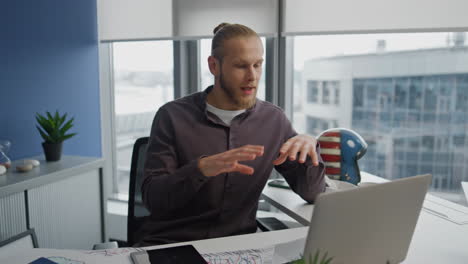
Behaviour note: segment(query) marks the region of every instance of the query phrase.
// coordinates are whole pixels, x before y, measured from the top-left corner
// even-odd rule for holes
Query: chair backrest
[[[8,255],[20,254],[22,252],[26,249],[38,248],[37,238],[34,229],[31,229],[0,242],[0,257]]]
[[[140,227],[150,213],[143,204],[142,199],[141,189],[144,173],[144,165],[149,137],[143,137],[136,140],[133,149],[132,156],[130,173],[129,198],[127,224],[127,242],[130,247],[138,240],[135,236]]]

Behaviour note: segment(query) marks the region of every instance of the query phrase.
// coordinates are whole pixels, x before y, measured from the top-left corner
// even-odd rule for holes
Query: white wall
[[[241,23],[249,26],[262,35],[275,34],[278,30],[278,0],[102,0],[98,0],[98,19],[100,36],[100,40],[159,39],[173,37],[203,37],[212,36],[212,29],[221,22]],[[341,0],[283,0],[283,33],[288,34],[332,33],[351,32],[424,31],[443,31],[468,28],[468,1],[464,0],[360,0],[347,1]]]
[[[298,34],[311,33],[330,32],[389,31],[444,30],[442,29],[468,27],[468,1],[464,0],[395,0],[391,1],[385,0],[355,0],[351,1],[335,0],[285,0],[284,21],[284,32]]]
[[[163,38],[172,37],[173,30],[172,23],[172,0],[98,0],[98,16],[99,38],[101,41],[112,40],[147,39]]]
[[[223,22],[234,23],[240,23],[248,26],[260,34],[271,34],[277,32],[278,16],[277,0],[191,0],[174,0],[174,36],[212,36],[214,27]]]
[[[272,0],[157,0],[98,0],[98,17],[99,35],[101,41],[122,40],[140,40],[172,38],[201,37],[211,37],[213,29],[222,22],[246,24],[260,34],[275,34],[278,30],[278,0]]]

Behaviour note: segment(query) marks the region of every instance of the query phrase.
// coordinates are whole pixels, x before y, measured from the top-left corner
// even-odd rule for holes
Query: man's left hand
[[[296,160],[299,153],[298,163],[304,163],[308,154],[311,158],[314,166],[319,166],[318,159],[318,155],[316,151],[316,146],[317,142],[314,137],[308,135],[302,134],[291,138],[283,144],[280,150],[279,157],[275,160],[273,162],[274,165],[279,165],[286,161],[287,158],[292,161]]]

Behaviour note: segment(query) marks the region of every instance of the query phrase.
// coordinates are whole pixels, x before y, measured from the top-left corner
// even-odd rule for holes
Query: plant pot
[[[44,142],[42,144],[44,151],[46,161],[57,161],[61,159],[62,149],[62,143],[64,142],[56,143],[50,143]]]

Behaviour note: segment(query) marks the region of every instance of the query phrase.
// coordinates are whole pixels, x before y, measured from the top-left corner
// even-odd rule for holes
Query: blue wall
[[[9,155],[12,160],[43,154],[41,138],[35,127],[35,113],[59,110],[75,117],[75,126],[71,131],[79,134],[64,142],[63,152],[68,155],[101,156],[101,142],[99,92],[97,20],[96,0],[8,0],[0,2],[0,140],[5,139],[12,141],[12,148]]]

